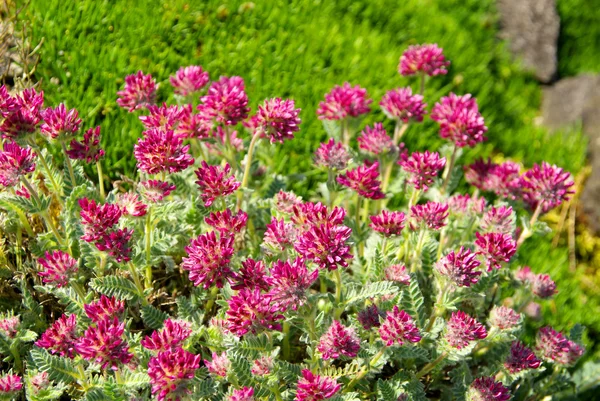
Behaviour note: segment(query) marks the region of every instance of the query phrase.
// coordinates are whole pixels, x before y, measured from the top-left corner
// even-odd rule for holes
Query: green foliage
[[[123,277],[115,276],[107,276],[105,277],[95,278],[90,283],[90,287],[99,293],[115,297],[122,300],[131,300],[138,299],[140,295],[133,282]]]
[[[48,373],[50,379],[59,382],[70,383],[80,378],[79,373],[72,360],[67,358],[51,355],[45,350],[37,347],[30,350],[30,356],[34,366],[36,368],[40,371]]]
[[[146,305],[141,308],[141,315],[143,322],[144,320],[145,325],[152,329],[158,330],[162,327],[164,322],[169,316],[164,312],[151,305]]]

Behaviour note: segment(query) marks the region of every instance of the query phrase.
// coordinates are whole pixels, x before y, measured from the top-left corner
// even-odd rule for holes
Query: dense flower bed
[[[14,309],[0,318],[0,353],[4,358],[0,394],[10,400],[25,392],[30,400],[52,400],[67,394],[71,399],[245,400],[390,400],[461,399],[480,401],[539,398],[568,384],[569,369],[584,352],[579,325],[566,335],[548,326],[540,329],[533,344],[523,336],[525,319],[540,319],[538,302],[551,297],[559,290],[550,277],[518,264],[518,251],[524,240],[546,228],[538,218],[570,197],[573,184],[569,173],[546,162],[526,170],[516,163],[481,160],[464,167],[458,165],[463,149],[484,142],[487,128],[473,96],[448,93],[429,108],[423,95],[427,80],[446,73],[450,64],[436,45],[410,46],[400,59],[399,74],[416,77],[417,93],[410,88],[391,89],[379,102],[386,116],[396,123],[390,136],[381,122],[364,128],[356,139],[358,150],[351,148],[361,117],[372,109],[366,89],[346,83],[328,92],[317,110],[332,138],[315,149],[314,166],[327,172],[328,179],[310,201],[280,189],[285,181],[267,173],[270,166],[255,162],[254,151],[294,139],[301,122],[293,99],[268,98],[252,115],[242,77],[222,77],[212,82],[200,66],[183,67],[170,80],[180,104],[157,104],[157,82],[141,72],[127,77],[116,103],[130,112],[140,113],[142,135],[133,150],[140,176],[124,177],[105,191],[99,127],[87,129],[79,139],[82,121],[75,109],[44,107],[43,93],[31,88],[13,96],[0,87],[3,144],[0,161],[2,224],[14,295]],[[400,142],[409,124],[420,124],[429,115],[449,144],[438,151],[410,151]],[[475,189],[471,194],[455,193],[462,174]],[[84,164],[97,164],[98,185],[84,175]],[[50,146],[62,151],[64,166],[47,151]],[[245,142],[242,127],[250,134]]]

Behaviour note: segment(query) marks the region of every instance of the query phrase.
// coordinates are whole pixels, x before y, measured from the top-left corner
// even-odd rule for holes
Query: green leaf
[[[113,296],[121,300],[133,300],[139,298],[139,293],[134,283],[127,279],[117,276],[104,276],[106,277],[97,278],[90,281],[90,287],[100,293],[109,296]]]
[[[377,385],[377,392],[378,396],[377,400],[380,401],[397,400],[397,390],[392,387],[388,381],[384,381],[378,378]]]
[[[169,317],[168,314],[162,311],[151,305],[146,305],[141,308],[141,316],[143,321],[146,326],[152,329],[156,330],[162,328],[164,321]]]
[[[416,359],[425,362],[429,362],[430,360],[429,352],[425,349],[417,346],[410,346],[406,345],[398,348],[394,348],[394,357],[401,359]]]
[[[38,370],[48,373],[50,379],[56,381],[61,382],[70,383],[77,379],[80,379],[78,370],[71,359],[55,356],[50,354],[45,350],[37,347],[30,350],[30,355],[33,362]]]
[[[256,359],[265,354],[269,346],[269,342],[266,335],[261,335],[257,336],[245,335],[241,340],[232,342],[230,341],[225,341],[224,344],[227,348],[246,358],[252,359]],[[228,337],[231,339],[232,337]]]
[[[28,198],[12,195],[4,194],[0,198],[0,205],[10,210],[16,211],[20,210],[30,214],[36,214],[41,213],[47,211],[49,207],[51,202],[51,198],[41,195],[40,196],[39,202],[32,197],[28,199]]]
[[[389,281],[379,281],[377,282],[369,283],[363,286],[358,284],[350,285],[346,297],[346,305],[348,306],[365,300],[370,298],[379,297],[396,293],[397,292],[397,288],[393,282]]]
[[[453,384],[452,389],[453,400],[459,401],[463,401],[465,398],[465,394],[469,386],[473,379],[467,364],[463,361],[464,362],[459,363],[456,368],[452,369],[449,373],[449,375]]]
[[[231,362],[231,370],[227,375],[234,375],[241,386],[252,386],[253,382],[253,378],[251,372],[251,366],[247,359],[240,355],[233,352],[229,355],[228,355]]]
[[[400,305],[404,311],[405,311],[419,323],[419,327],[423,327],[427,318],[425,315],[424,306],[424,300],[422,292],[421,292],[417,278],[414,274],[411,274],[411,280],[409,286],[404,288],[401,296]]]

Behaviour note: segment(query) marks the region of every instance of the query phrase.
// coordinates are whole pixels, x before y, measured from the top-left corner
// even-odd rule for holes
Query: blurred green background
[[[135,114],[130,114],[116,106],[116,92],[122,87],[124,76],[139,70],[152,74],[161,84],[159,101],[172,101],[168,79],[180,66],[200,64],[216,79],[221,75],[239,75],[245,79],[253,111],[264,98],[277,96],[293,98],[302,110],[302,128],[294,140],[273,149],[275,173],[298,173],[292,188],[306,197],[314,187],[319,176],[301,174],[311,170],[311,154],[327,135],[315,113],[318,103],[332,86],[347,81],[365,87],[374,101],[374,109],[365,122],[383,121],[392,129],[376,105],[386,90],[414,83],[397,73],[398,58],[409,44],[438,43],[452,63],[449,74],[429,81],[425,96],[430,107],[447,92],[471,93],[476,97],[489,129],[489,141],[468,152],[466,160],[485,155],[505,155],[529,165],[543,160],[560,165],[577,174],[585,164],[586,142],[579,131],[551,134],[536,125],[541,94],[539,84],[510,57],[506,44],[498,40],[498,20],[493,0],[301,0],[289,1],[263,0],[254,2],[213,0],[128,1],[124,0],[32,0],[24,15],[31,23],[33,42],[45,39],[36,76],[42,83],[48,106],[63,102],[78,109],[86,127],[101,125],[107,156],[104,167],[113,177],[136,170],[131,148],[143,130]],[[521,253],[521,260],[537,271],[548,271],[557,282],[560,291],[554,300],[543,303],[548,321],[559,329],[569,329],[576,321],[586,324],[590,340],[596,340],[600,332],[600,303],[597,294],[599,280],[587,269],[568,270],[568,249],[562,245],[551,247],[549,241],[529,243]],[[562,77],[600,69],[600,7],[586,0],[559,0],[558,8],[562,21],[559,49],[559,73]],[[406,141],[409,149],[436,149],[440,143],[436,126],[430,122],[409,128]],[[599,350],[593,347],[587,359]]]

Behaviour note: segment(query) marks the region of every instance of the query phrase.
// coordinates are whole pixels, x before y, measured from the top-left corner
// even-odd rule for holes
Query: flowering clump
[[[222,76],[219,80],[212,83],[208,91],[207,95],[201,98],[202,103],[198,109],[214,117],[217,122],[227,125],[235,125],[246,118],[250,110],[248,106],[248,98],[245,89],[245,84],[242,78],[237,76],[229,77]]]
[[[295,401],[318,401],[328,399],[337,393],[341,387],[333,378],[314,375],[310,370],[304,369],[302,372],[302,378],[298,381]]]
[[[140,189],[143,197],[150,202],[155,203],[162,201],[165,197],[169,196],[170,193],[176,189],[176,186],[163,181],[155,180],[149,180],[140,183]]]
[[[510,330],[516,328],[520,323],[522,319],[521,315],[512,309],[504,306],[494,306],[494,308],[490,311],[489,322],[492,327],[495,327],[501,330]]]
[[[532,350],[531,350],[519,342],[513,342],[511,346],[509,355],[504,364],[505,368],[511,373],[514,374],[526,369],[537,369],[541,365],[541,361],[536,357]]]
[[[236,390],[234,390],[232,394],[229,398],[229,401],[254,401],[254,388],[244,387],[243,388]]]
[[[381,233],[387,237],[394,235],[400,235],[405,226],[406,215],[402,212],[391,212],[384,210],[378,215],[374,216],[370,216],[371,224],[370,222],[370,227],[374,230]]]
[[[283,100],[279,98],[273,98],[265,101],[263,105],[259,106],[257,114],[252,118],[252,124],[258,132],[269,138],[271,143],[282,143],[287,139],[293,139],[294,133],[298,131],[301,120],[298,116],[300,109],[295,108],[295,104],[293,100]]]
[[[144,75],[142,71],[138,71],[136,74],[130,75],[125,78],[125,86],[124,90],[117,92],[118,97],[117,101],[118,105],[126,109],[130,112],[155,104],[156,100],[156,96],[157,86],[154,80],[150,74]]]
[[[470,342],[487,337],[487,332],[484,326],[472,317],[461,311],[453,313],[447,324],[445,338],[452,347],[459,349],[461,349],[468,346]]]
[[[221,212],[219,211],[211,213],[208,217],[205,218],[205,222],[223,235],[234,234],[241,231],[246,225],[248,215],[243,211],[239,211],[234,216],[229,208]]]
[[[227,312],[227,329],[233,334],[237,336],[242,336],[249,332],[255,334],[260,331],[267,330],[281,330],[281,325],[277,322],[283,319],[283,315],[280,314],[278,305],[273,302],[271,295],[261,293],[259,289],[250,290],[245,288],[229,300],[229,309]]]
[[[189,145],[183,145],[181,138],[176,135],[172,130],[167,130],[152,128],[144,132],[144,137],[139,139],[134,148],[134,154],[137,160],[137,165],[140,170],[149,174],[156,174],[165,171],[173,173],[183,170],[192,165],[195,160],[188,153]]]
[[[227,356],[226,352],[221,353],[220,355],[214,352],[212,354],[212,361],[204,360],[204,363],[210,373],[217,375],[217,376],[226,377],[231,367],[231,363]]]
[[[296,251],[305,258],[316,264],[322,269],[335,270],[339,267],[347,267],[349,260],[353,257],[350,253],[350,248],[346,242],[350,237],[351,233],[351,229],[342,225],[322,224],[324,225],[314,226],[300,236],[295,246]]]
[[[84,304],[84,310],[86,314],[93,322],[97,323],[108,318],[110,319],[123,313],[125,306],[124,301],[116,299],[115,297],[108,297],[104,295],[101,295],[99,300],[91,303],[91,304]]]
[[[454,284],[458,286],[468,287],[477,282],[482,272],[474,270],[481,264],[476,258],[477,255],[470,250],[463,247],[462,246],[458,252],[452,251],[447,255],[435,264],[436,270],[444,277]]]
[[[378,170],[379,165],[376,161],[375,163],[368,165],[366,163],[352,170],[348,170],[346,174],[337,177],[337,181],[341,184],[354,190],[362,197],[375,200],[384,198],[385,194],[381,191]]]
[[[343,355],[350,358],[355,357],[360,349],[360,340],[352,328],[344,327],[339,321],[334,320],[332,324],[327,331],[321,338],[317,349],[322,355],[323,359],[336,359]]]
[[[62,251],[56,250],[51,253],[46,251],[45,257],[38,259],[38,263],[42,266],[42,270],[37,274],[42,277],[44,283],[52,283],[58,287],[62,287],[67,285],[70,278],[74,276],[78,269],[77,265],[77,261],[68,254]]]
[[[191,241],[190,245],[185,248],[188,257],[183,258],[182,269],[189,271],[189,279],[197,286],[203,284],[204,288],[210,288],[214,283],[217,287],[221,288],[226,280],[233,276],[229,263],[234,252],[233,245],[234,238],[230,236],[222,236],[217,237],[214,231],[202,235]]]
[[[539,206],[544,213],[558,206],[569,199],[570,195],[575,192],[571,189],[574,184],[570,174],[557,166],[543,162],[541,165],[536,164],[522,176],[521,183],[524,192],[523,197],[525,202],[529,205],[532,210]]]
[[[17,184],[21,177],[35,170],[35,155],[30,148],[26,147],[24,148],[13,142],[5,142],[2,151],[0,151],[0,183],[5,187],[11,187]]]
[[[331,138],[328,142],[324,143],[316,150],[314,159],[315,165],[339,171],[344,170],[347,166],[350,156],[344,146],[341,142],[336,142]]]
[[[399,310],[395,305],[392,311],[388,312],[384,321],[379,328],[379,333],[383,342],[388,346],[392,346],[396,343],[401,346],[407,342],[415,343],[419,342],[422,338],[411,316],[403,310]]]
[[[68,157],[75,160],[84,160],[88,163],[97,162],[104,156],[105,152],[100,146],[100,128],[98,125],[97,127],[88,129],[84,134],[82,143],[74,139],[70,143],[70,148],[67,152]]]
[[[168,350],[160,352],[156,357],[149,358],[148,367],[148,375],[150,379],[152,387],[152,394],[155,394],[159,401],[165,400],[172,401],[179,400],[184,395],[192,392],[186,387],[190,381],[194,378],[195,370],[199,368],[201,357],[200,355],[195,355],[178,347],[176,350]]]
[[[446,162],[446,158],[440,158],[440,155],[436,152],[425,151],[425,153],[415,152],[408,157],[401,159],[398,163],[402,168],[405,171],[410,174],[409,183],[413,185],[416,189],[426,191],[430,185],[434,182],[434,179],[443,168]]]
[[[76,315],[72,314],[70,316],[62,315],[59,319],[54,322],[52,326],[45,331],[35,345],[39,347],[48,349],[50,353],[70,358],[75,357],[75,347],[77,339],[77,334]]]
[[[393,281],[405,285],[410,285],[411,278],[405,266],[401,264],[393,264],[384,269],[384,273],[385,279],[389,281]]]
[[[320,119],[329,120],[342,120],[351,117],[357,117],[370,111],[369,104],[373,101],[367,98],[367,91],[357,85],[353,87],[350,83],[346,82],[342,86],[336,85],[329,93],[325,95],[325,101],[320,103],[317,113]]]
[[[424,226],[431,230],[439,230],[446,225],[445,221],[448,216],[448,205],[434,202],[428,202],[423,205],[416,205],[411,208],[411,218],[415,221],[411,225],[411,229],[415,230],[419,226]]]
[[[272,286],[270,293],[273,302],[281,306],[283,310],[291,309],[296,310],[306,302],[307,298],[307,291],[317,279],[319,274],[318,270],[309,271],[304,262],[301,258],[296,258],[293,262],[285,261],[276,261],[271,268],[271,275],[270,282]]]
[[[245,288],[252,290],[256,288],[260,289],[264,291],[268,291],[270,287],[270,279],[266,274],[266,267],[263,262],[249,258],[244,261],[238,273],[235,278],[235,282],[231,287],[235,290],[239,290]]]
[[[508,401],[511,397],[510,390],[500,382],[496,382],[493,377],[481,377],[476,379],[475,379],[468,389],[467,396],[467,401]]]
[[[75,350],[85,359],[100,364],[103,369],[109,367],[114,370],[118,369],[119,364],[126,364],[130,362],[134,355],[129,352],[127,343],[123,338],[125,324],[121,322],[120,323],[116,317],[112,319],[107,318],[98,322],[96,326],[90,326],[85,332],[82,337],[78,339],[75,345]]]
[[[79,130],[82,120],[79,118],[77,110],[73,109],[67,110],[64,104],[60,104],[57,108],[47,108],[40,113],[44,121],[40,128],[41,132],[51,139],[55,139],[59,138],[64,139],[74,135]]]
[[[509,262],[516,251],[516,244],[511,235],[499,233],[488,233],[484,234],[476,233],[477,240],[476,240],[475,244],[477,248],[477,253],[484,256],[488,270],[501,268],[501,262]]]
[[[400,59],[399,69],[399,73],[406,76],[418,74],[425,74],[431,76],[447,74],[447,67],[449,66],[450,62],[446,60],[443,54],[443,50],[436,45],[438,44],[425,44],[423,45],[417,45],[409,46],[407,50],[403,53]]]
[[[484,135],[487,131],[483,118],[479,112],[476,100],[469,94],[462,96],[458,96],[452,93],[447,97],[443,97],[434,107],[431,114],[431,118],[440,124],[440,136],[453,142],[457,147],[473,147],[486,139]]]
[[[193,94],[199,91],[207,85],[209,81],[209,74],[200,66],[188,66],[186,67],[182,67],[177,71],[175,75],[170,77],[170,82],[173,87],[176,94],[185,97]]]
[[[241,183],[236,181],[234,176],[229,176],[231,168],[229,164],[225,164],[223,168],[219,166],[209,165],[204,161],[202,161],[201,167],[195,172],[198,179],[196,182],[202,192],[201,196],[205,206],[208,207],[218,198],[232,194],[234,192],[240,187]]]
[[[555,362],[564,365],[573,365],[585,351],[580,345],[567,338],[561,333],[548,326],[540,329],[538,332],[536,340],[536,351],[541,358],[549,362]]]
[[[374,155],[378,155],[391,152],[394,148],[394,144],[391,137],[389,136],[381,123],[376,123],[373,127],[367,126],[361,133],[357,140],[360,149],[365,150],[365,151]]]
[[[418,122],[422,122],[425,114],[427,113],[426,108],[427,104],[423,100],[423,96],[418,94],[413,94],[411,88],[397,88],[386,93],[381,100],[380,105],[382,109],[388,118],[398,120],[408,124],[411,121]]]
[[[13,395],[18,392],[23,388],[22,380],[20,376],[11,374],[7,374],[9,375],[0,376],[0,395]]]

